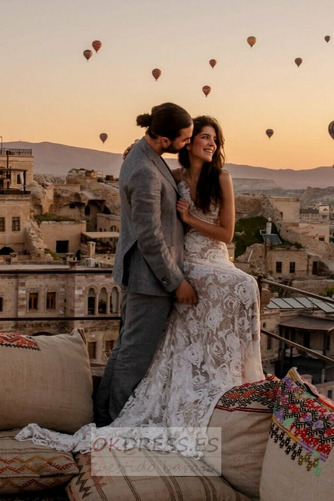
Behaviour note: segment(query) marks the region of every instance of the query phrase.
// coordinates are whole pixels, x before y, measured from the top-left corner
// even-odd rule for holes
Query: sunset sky
[[[144,130],[136,127],[136,115],[150,111],[152,106],[167,101],[172,101],[186,108],[192,116],[207,114],[215,116],[222,125],[226,141],[227,162],[279,169],[305,169],[334,165],[334,142],[328,132],[328,125],[334,118],[334,5],[332,0],[154,0],[1,0],[0,22],[1,60],[0,88],[1,94],[0,135],[4,143],[14,141],[40,142],[44,141],[117,153],[123,152],[127,145],[143,134]],[[96,54],[90,43],[98,38],[104,46]],[[156,82],[151,73],[153,68],[160,68],[163,74]],[[93,49],[94,56],[87,62],[83,55],[85,49]],[[257,37],[257,42],[252,48],[246,43],[249,35]],[[203,85],[210,85],[212,90],[207,98],[202,91]],[[108,134],[108,140],[103,144],[98,137],[102,131]],[[265,133],[269,127],[275,130],[270,140]],[[304,61],[298,68],[294,61],[299,56]],[[218,61],[213,70],[208,61],[213,58]],[[328,43],[323,39],[327,35],[332,37]]]

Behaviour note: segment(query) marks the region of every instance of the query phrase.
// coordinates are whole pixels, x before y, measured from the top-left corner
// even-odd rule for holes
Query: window
[[[318,273],[318,266],[319,262],[315,261],[313,261],[312,266],[312,273],[313,275],[317,275]]]
[[[12,217],[12,231],[20,231],[20,217]]]
[[[67,253],[69,248],[69,241],[67,240],[57,240],[56,243],[56,253],[60,253],[59,254],[63,253]]]
[[[276,263],[276,273],[282,273],[282,262],[278,261]]]
[[[87,207],[86,205],[84,211],[85,215],[88,215],[86,216],[90,215],[90,206],[87,205]]]
[[[76,203],[70,203],[69,206],[70,209],[75,209],[76,207]]]
[[[95,292],[93,288],[92,288],[90,289],[89,289],[87,301],[87,307],[88,315],[94,315],[95,313]]]
[[[88,342],[87,345],[88,352],[89,358],[90,359],[95,359],[96,357],[96,342]]]
[[[105,354],[108,359],[114,346],[114,340],[106,340],[105,343]]]
[[[104,288],[102,288],[100,292],[98,306],[98,313],[102,313],[103,314],[107,313],[107,290]]]
[[[295,262],[290,262],[289,267],[289,272],[291,273],[295,273]]]
[[[3,297],[0,296],[0,312],[3,312]]]
[[[5,219],[4,217],[0,217],[0,232],[4,232],[5,230]]]
[[[47,292],[46,301],[46,309],[55,309],[56,307],[56,292]]]
[[[268,351],[272,349],[272,338],[269,336],[267,336],[267,349]]]
[[[29,310],[37,310],[38,308],[38,292],[33,292],[29,293],[29,301],[28,306]]]
[[[118,291],[116,287],[115,286],[112,290],[110,298],[110,312],[113,313],[117,313],[118,311]]]
[[[16,181],[18,185],[22,184],[21,179],[21,175],[19,174],[17,174],[17,180]]]
[[[330,389],[328,391],[328,397],[329,399],[333,399],[333,391],[334,390]]]

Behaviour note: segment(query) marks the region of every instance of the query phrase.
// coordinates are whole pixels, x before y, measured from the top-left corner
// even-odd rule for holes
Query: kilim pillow
[[[175,453],[167,453],[137,449],[125,452],[113,448],[110,452],[109,458],[102,468],[101,475],[93,475],[96,468],[92,463],[92,453],[75,455],[80,472],[78,476],[73,477],[66,487],[66,492],[71,501],[100,501],[110,500],[137,501],[169,501],[173,500],[210,501],[251,501],[248,497],[236,491],[221,478],[211,470],[211,474],[206,474],[207,466],[200,461]],[[135,455],[135,461],[129,461],[133,455]]]
[[[42,336],[33,337],[12,333],[0,333],[0,400],[1,404],[0,421],[0,430],[5,430],[23,427],[30,423],[36,423],[43,427],[54,429],[61,432],[72,433],[85,424],[93,421],[92,383],[89,360],[85,343],[77,329],[70,334],[62,334],[51,336]]]
[[[71,453],[58,452],[47,447],[35,445],[31,442],[19,442],[14,438],[18,430],[0,431],[0,495],[42,490],[56,487],[67,483],[79,471]]]
[[[215,408],[208,427],[221,427],[221,471],[218,471],[234,488],[250,497],[259,497],[259,490],[262,465],[270,428],[272,413],[277,392],[281,381],[273,375],[267,375],[266,379],[255,383],[245,384],[233,388],[222,396]],[[203,460],[213,467],[212,456],[204,455]]]
[[[334,494],[334,402],[317,392],[316,388],[302,378],[295,369],[291,369],[283,380],[278,392],[272,419],[270,434],[264,458],[260,488],[261,499],[268,501],[279,501],[286,499],[297,501],[307,500],[332,501]]]

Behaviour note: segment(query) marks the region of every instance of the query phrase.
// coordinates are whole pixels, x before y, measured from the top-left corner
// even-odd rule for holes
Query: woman
[[[195,306],[175,301],[167,324],[165,336],[146,375],[119,415],[106,432],[119,433],[126,440],[130,435],[136,444],[145,442],[147,447],[167,451],[176,449],[186,455],[199,456],[199,452],[194,445],[200,439],[206,437],[206,429],[215,406],[222,394],[237,385],[247,382],[253,382],[264,378],[261,365],[259,295],[256,281],[253,277],[236,268],[230,261],[226,245],[232,240],[235,222],[234,213],[234,197],[231,176],[224,168],[223,137],[220,127],[216,120],[206,115],[194,119],[194,130],[191,142],[180,151],[179,158],[181,167],[173,171],[181,196],[177,203],[177,210],[186,226],[184,265],[185,275],[197,292],[199,303]],[[130,427],[124,432],[113,428]]]

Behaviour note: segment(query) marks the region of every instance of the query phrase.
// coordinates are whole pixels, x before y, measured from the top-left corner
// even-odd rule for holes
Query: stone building
[[[70,331],[74,328],[83,328],[87,342],[91,361],[97,364],[104,364],[118,336],[119,328],[120,302],[120,289],[114,282],[111,274],[112,268],[93,269],[78,265],[74,261],[68,265],[36,265],[32,264],[26,265],[15,263],[5,266],[0,264],[0,322],[4,331],[13,332],[19,331],[29,335],[46,334],[58,334]]]

